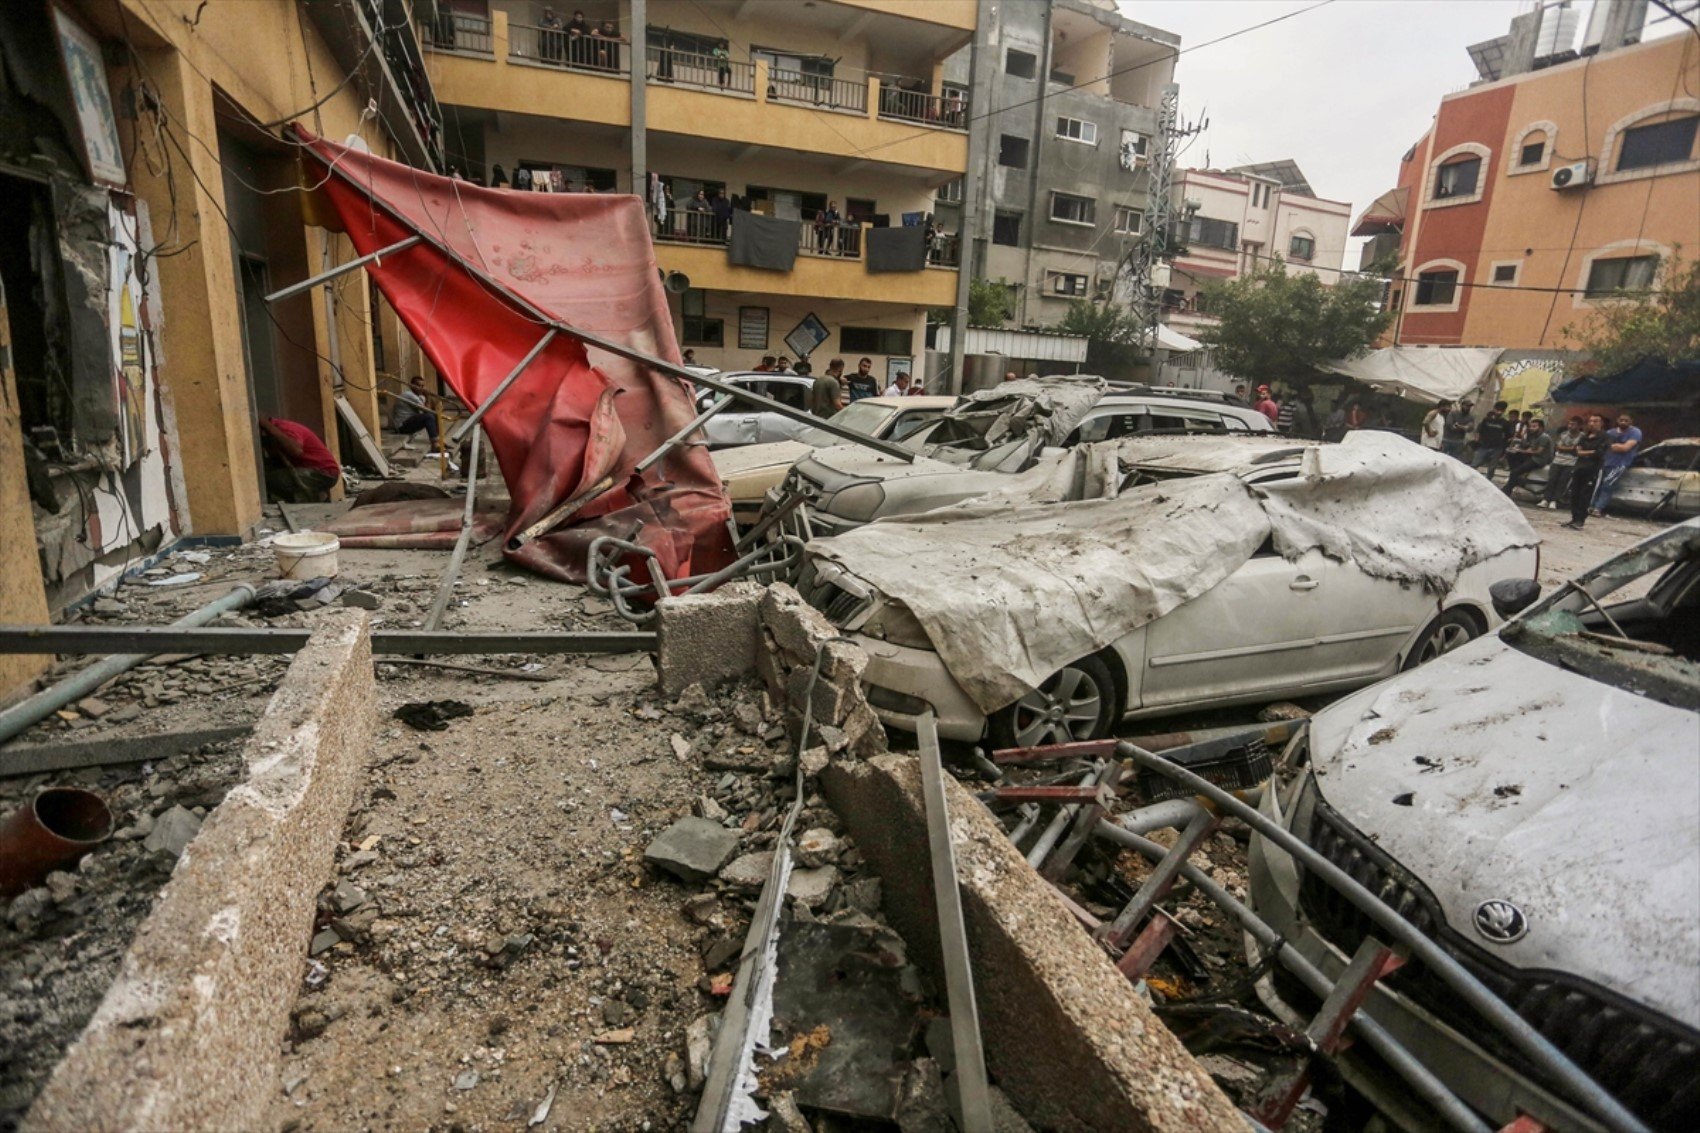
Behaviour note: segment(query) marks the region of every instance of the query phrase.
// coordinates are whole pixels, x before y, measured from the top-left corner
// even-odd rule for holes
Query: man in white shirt
[[[437,442],[438,426],[436,415],[427,407],[423,376],[416,375],[412,378],[409,388],[403,390],[395,399],[390,422],[391,430],[404,436],[409,444],[413,434],[423,429],[427,434],[431,447],[435,448]]]
[[[889,397],[907,396],[911,378],[909,374],[900,372],[895,377],[892,383],[883,391],[883,395]]]

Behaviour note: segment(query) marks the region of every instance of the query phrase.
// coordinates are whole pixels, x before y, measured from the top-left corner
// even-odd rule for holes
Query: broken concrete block
[[[939,1064],[930,1057],[914,1060],[904,1079],[898,1101],[896,1120],[901,1133],[954,1133],[955,1127],[952,1120]]]
[[[783,1133],[813,1133],[813,1129],[799,1107],[791,1091],[776,1093],[769,1098],[769,1106],[770,1116],[768,1128]]]
[[[184,849],[199,831],[202,819],[178,804],[155,818],[153,828],[144,841],[144,849],[150,853],[165,853],[175,858],[180,856]]]
[[[340,599],[343,606],[368,610],[378,610],[382,604],[382,600],[378,595],[362,589],[352,588],[343,592]]]
[[[364,890],[345,880],[338,883],[330,897],[331,906],[336,913],[346,915],[366,904],[368,897]]]
[[[821,908],[830,896],[838,881],[838,870],[831,865],[812,869],[796,869],[792,871],[786,887],[787,894],[796,902],[812,910]]]
[[[700,1090],[705,1082],[715,1034],[721,1017],[718,1013],[698,1017],[686,1029],[686,1058],[689,1090]]]
[[[727,862],[737,847],[739,835],[706,818],[690,817],[674,823],[654,839],[645,852],[645,861],[687,882],[698,882],[715,876]]]
[[[105,716],[112,708],[104,701],[92,696],[77,702],[76,708],[84,715],[92,719],[99,719]]]
[[[833,832],[823,827],[817,827],[804,832],[798,839],[796,845],[796,858],[799,864],[807,869],[833,864],[842,848],[842,843]]]
[[[671,699],[693,683],[711,684],[750,673],[755,669],[759,626],[759,602],[762,586],[748,581],[727,585],[712,593],[666,598],[657,604],[658,664],[662,693]]]
[[[761,599],[760,612],[761,625],[768,630],[778,648],[788,655],[788,660],[794,664],[812,664],[819,642],[834,636],[837,632],[824,615],[812,607],[789,585],[781,583],[768,587]]]
[[[771,871],[774,855],[773,851],[760,851],[738,857],[718,872],[720,880],[735,889],[747,891],[759,891],[766,882]]]
[[[309,956],[317,956],[329,950],[341,941],[341,937],[334,929],[327,927],[315,934],[311,941],[309,948]]]

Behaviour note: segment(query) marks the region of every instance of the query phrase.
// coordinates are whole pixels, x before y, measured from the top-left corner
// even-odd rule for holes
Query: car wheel
[[[990,739],[996,748],[1024,747],[1102,738],[1108,734],[1116,715],[1116,688],[1108,665],[1095,655],[1071,663],[1042,683],[1039,689],[991,715],[988,724]]]
[[[1480,628],[1474,616],[1465,610],[1451,610],[1445,612],[1427,626],[1405,658],[1401,671],[1408,671],[1466,644],[1480,634]]]

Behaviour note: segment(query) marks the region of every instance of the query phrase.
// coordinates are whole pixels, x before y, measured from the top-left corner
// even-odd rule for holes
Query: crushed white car
[[[1700,1129],[1700,520],[1690,520],[1581,575],[1504,627],[1426,666],[1354,694],[1317,713],[1290,775],[1264,792],[1262,811],[1406,916],[1653,1130]],[[1525,1114],[1555,1131],[1604,1129],[1532,1069],[1423,965],[1412,963],[1377,986],[1363,1008],[1449,1088],[1500,1127]],[[1256,912],[1318,968],[1336,978],[1373,925],[1361,911],[1260,836],[1251,846],[1251,892]],[[1439,1123],[1369,1055],[1351,1051],[1341,1067],[1352,1084],[1407,1130],[1430,1129]],[[1307,1019],[1315,1001],[1278,978],[1260,983],[1259,994],[1281,1016]],[[1526,582],[1499,586],[1494,597],[1507,615],[1539,596],[1539,586]]]
[[[1446,652],[1497,625],[1487,588],[1499,579],[1534,577],[1539,540],[1517,507],[1465,466],[1387,433],[1354,433],[1339,445],[1300,445],[1275,437],[1155,437],[1091,444],[1050,456],[991,495],[920,515],[890,518],[808,545],[797,589],[868,652],[869,701],[886,725],[913,731],[924,712],[936,712],[940,735],[972,742],[988,731],[995,747],[1101,738],[1122,718],[1347,690]]]

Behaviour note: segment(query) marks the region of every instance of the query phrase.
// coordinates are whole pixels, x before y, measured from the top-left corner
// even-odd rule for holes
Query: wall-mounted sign
[[[104,64],[98,42],[69,14],[56,6],[53,13],[61,57],[75,110],[85,159],[92,180],[114,188],[125,188],[126,176]]]
[[[738,347],[743,350],[765,351],[768,345],[769,327],[769,309],[765,307],[751,307],[741,306],[739,310],[738,331]]]
[[[828,330],[815,314],[809,313],[798,324],[784,339],[786,346],[800,359],[806,358],[830,336]]]

